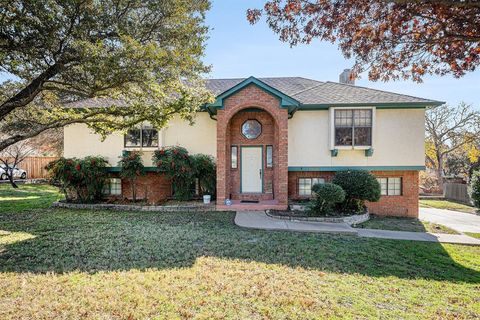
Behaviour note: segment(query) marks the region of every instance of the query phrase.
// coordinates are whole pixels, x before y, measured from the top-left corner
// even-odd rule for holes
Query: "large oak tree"
[[[337,42],[345,57],[355,59],[354,76],[366,71],[370,80],[391,80],[411,78],[416,81],[421,81],[424,75],[429,74],[462,76],[466,73],[475,70],[480,63],[480,0],[427,0],[423,1],[407,0],[270,0],[260,9],[251,9],[247,11],[247,18],[252,23],[257,23],[262,15],[266,16],[267,23],[274,32],[278,34],[281,40],[293,46],[301,43],[307,44],[316,39]]]
[[[15,143],[32,137],[46,130],[78,122],[87,124],[98,133],[105,135],[115,130],[122,130],[146,120],[158,127],[163,126],[175,113],[191,120],[198,107],[211,99],[200,78],[209,69],[201,61],[208,30],[204,23],[205,14],[210,5],[208,0],[50,0],[41,1],[20,0],[0,0],[0,71],[10,74],[12,80],[2,83],[0,93],[0,151]]]

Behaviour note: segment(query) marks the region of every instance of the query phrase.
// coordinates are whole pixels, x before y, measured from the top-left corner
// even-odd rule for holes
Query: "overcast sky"
[[[322,81],[338,81],[338,76],[343,69],[351,67],[353,63],[345,59],[335,45],[318,41],[313,44],[290,48],[288,44],[279,41],[277,35],[272,32],[263,20],[252,27],[245,18],[245,9],[255,7],[260,8],[265,1],[253,0],[213,0],[212,8],[207,17],[207,23],[212,28],[207,47],[205,61],[212,66],[212,71],[209,77],[216,78],[286,76],[300,76]],[[355,83],[358,85],[443,101],[453,105],[463,101],[470,103],[480,110],[480,70],[458,79],[449,76],[439,77],[427,77],[422,84],[415,83],[411,81],[381,82],[370,82],[364,77]]]
[[[255,0],[213,0],[211,11],[207,14],[207,24],[212,28],[206,50],[205,62],[212,65],[212,71],[208,78],[228,78],[253,76],[258,77],[283,76],[299,76],[324,81],[338,81],[338,76],[343,69],[351,67],[352,61],[345,60],[335,45],[318,41],[311,44],[292,48],[287,44],[280,42],[277,36],[269,29],[263,20],[252,27],[246,20],[245,13],[247,8],[260,8],[265,1]],[[462,101],[469,103],[480,109],[480,70],[457,79],[450,76],[438,77],[427,77],[422,84],[415,83],[411,81],[381,82],[370,82],[364,77],[355,83],[358,85],[442,101],[452,104],[456,104]],[[0,82],[10,77],[5,74],[0,74]]]

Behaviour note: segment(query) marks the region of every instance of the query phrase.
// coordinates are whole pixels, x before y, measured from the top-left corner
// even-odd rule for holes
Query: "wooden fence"
[[[33,179],[48,178],[48,173],[45,169],[45,166],[50,162],[58,159],[58,157],[27,157],[17,166],[26,171],[28,179]]]
[[[473,203],[472,202],[468,193],[468,186],[467,184],[455,183],[447,183],[445,184],[444,185],[444,198],[446,199],[453,200],[464,203],[469,204]]]

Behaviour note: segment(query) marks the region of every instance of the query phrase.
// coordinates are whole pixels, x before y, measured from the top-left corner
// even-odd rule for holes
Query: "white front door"
[[[262,193],[263,170],[262,151],[262,147],[241,147],[241,193]]]

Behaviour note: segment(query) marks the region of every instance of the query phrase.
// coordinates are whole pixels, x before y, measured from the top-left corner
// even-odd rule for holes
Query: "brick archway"
[[[231,196],[238,199],[245,198],[245,195],[240,195],[237,180],[240,175],[231,169],[230,154],[231,141],[236,141],[241,144],[249,145],[247,141],[231,136],[236,134],[240,135],[240,130],[232,130],[232,124],[237,123],[245,117],[251,118],[257,116],[261,122],[268,122],[270,117],[274,129],[270,137],[264,136],[255,141],[249,143],[262,145],[266,143],[273,144],[274,161],[272,169],[272,194],[263,193],[258,196],[258,200],[273,200],[270,204],[271,208],[285,209],[288,204],[288,110],[280,107],[280,101],[277,97],[266,92],[255,85],[249,85],[225,99],[223,109],[217,110],[217,206],[221,208],[227,198]],[[254,108],[263,111],[255,115],[249,114],[248,108]]]

